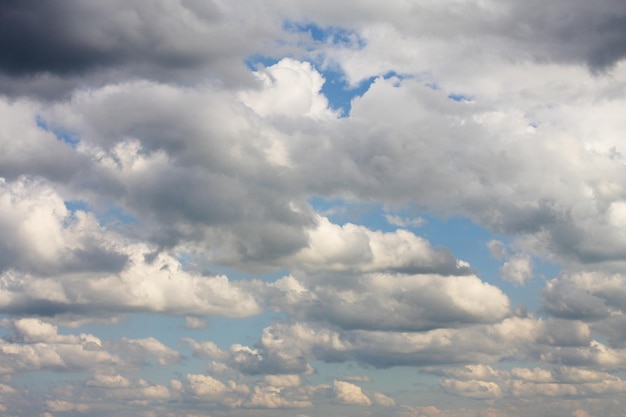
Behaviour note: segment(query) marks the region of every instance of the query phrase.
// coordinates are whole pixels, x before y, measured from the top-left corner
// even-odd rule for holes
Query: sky
[[[0,415],[50,417],[626,417],[626,3],[622,0],[409,0],[384,2],[367,0],[0,0]]]

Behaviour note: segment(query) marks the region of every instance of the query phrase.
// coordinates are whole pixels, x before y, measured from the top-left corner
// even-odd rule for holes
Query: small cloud
[[[377,405],[385,407],[391,407],[396,405],[396,404],[395,400],[383,394],[378,392],[373,392],[372,395],[373,402]]]
[[[507,253],[506,247],[504,243],[500,241],[496,240],[492,240],[487,243],[487,246],[490,251],[491,256],[496,259],[501,259],[505,257]]]
[[[500,269],[500,275],[502,279],[521,285],[524,285],[526,280],[532,276],[533,272],[533,266],[531,257],[526,254],[516,254],[507,261],[503,265]]]
[[[420,227],[424,225],[427,221],[422,217],[412,218],[408,218],[395,215],[386,215],[385,217],[387,222],[391,225],[402,227]]]
[[[339,404],[356,405],[361,405],[368,406],[372,405],[372,401],[365,395],[360,387],[347,382],[335,380],[333,384],[333,400]]]
[[[194,330],[206,329],[206,321],[203,320],[196,317],[193,317],[189,316],[185,318],[185,326],[183,326],[187,329]]]
[[[373,380],[372,378],[366,375],[357,375],[355,376],[345,376],[341,378],[341,380],[355,382],[372,382]]]

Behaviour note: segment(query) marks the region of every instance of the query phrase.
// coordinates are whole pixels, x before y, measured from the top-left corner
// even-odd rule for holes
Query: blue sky
[[[291,417],[624,417],[626,387],[626,199],[624,151],[626,63],[623,1],[607,0],[592,3],[499,1],[319,2],[189,0],[104,2],[53,1],[0,3],[0,416]]]

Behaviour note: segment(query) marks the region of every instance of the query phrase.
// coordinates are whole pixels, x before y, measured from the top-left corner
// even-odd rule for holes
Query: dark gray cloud
[[[183,1],[174,3],[157,1],[113,1],[103,3],[91,0],[85,1],[31,0],[23,1],[3,0],[0,4],[0,75],[18,81],[14,86],[0,78],[0,92],[7,94],[33,94],[37,96],[51,97],[82,85],[131,78],[143,78],[182,81],[195,80],[218,76],[225,83],[250,79],[242,59],[261,47],[264,38],[271,39],[273,30],[267,19],[252,20],[236,30],[229,14],[229,6],[212,2]]]
[[[131,58],[134,50],[132,43],[127,43],[122,25],[115,27],[117,22],[106,23],[102,20],[108,20],[106,14],[98,15],[107,8],[99,10],[95,2],[68,2],[51,0],[45,1],[23,1],[5,0],[0,3],[0,49],[2,56],[0,67],[2,71],[11,75],[31,75],[47,72],[59,74],[71,74],[80,73],[95,67],[112,65]],[[99,30],[109,25],[111,30]]]

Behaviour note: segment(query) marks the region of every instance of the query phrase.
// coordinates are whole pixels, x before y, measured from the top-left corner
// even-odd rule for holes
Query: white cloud
[[[125,388],[130,386],[130,381],[126,378],[120,375],[95,374],[94,377],[86,382],[86,386],[91,386],[107,388]]]
[[[198,330],[203,329],[206,327],[206,322],[200,318],[187,316],[186,318],[185,316],[185,328],[190,329]]]
[[[303,62],[288,58],[285,58],[273,65],[259,70],[253,73],[261,84],[260,89],[243,91],[239,95],[240,99],[257,113],[262,116],[280,115],[302,117],[310,117],[316,119],[334,117],[335,115],[328,107],[328,100],[320,91],[324,83],[324,78],[307,62]]]
[[[502,279],[515,283],[519,285],[524,285],[527,279],[533,276],[533,265],[531,257],[526,254],[515,254],[504,263],[500,269],[500,275]]]
[[[392,232],[375,231],[363,226],[347,223],[341,226],[330,222],[327,217],[317,216],[317,227],[309,231],[309,245],[297,252],[291,262],[295,267],[313,272],[322,270],[331,271],[356,271],[371,272],[376,271],[439,272],[445,274],[459,274],[467,271],[467,266],[461,261],[455,259],[450,252],[442,248],[433,248],[427,240],[403,229]]]
[[[264,375],[264,381],[269,385],[276,387],[296,387],[301,385],[302,383],[301,377],[298,375],[290,375]]]
[[[333,400],[340,404],[355,405],[370,406],[373,402],[363,393],[361,388],[353,384],[347,383],[349,382],[334,380],[332,390],[333,396]]]
[[[239,384],[231,380],[226,383],[207,375],[191,374],[186,375],[186,386],[189,391],[198,401],[222,405],[228,407],[240,407],[244,402],[244,398],[250,393],[250,389],[247,385]]]
[[[220,314],[231,316],[244,316],[260,313],[260,308],[253,296],[224,276],[205,277],[185,271],[180,262],[168,253],[159,253],[149,262],[145,257],[155,250],[143,244],[132,244],[123,237],[100,226],[92,214],[81,211],[69,212],[60,196],[42,183],[23,180],[12,183],[0,182],[0,218],[5,214],[7,227],[3,229],[3,242],[12,242],[10,248],[2,252],[4,270],[0,272],[0,307],[6,311],[39,313],[52,310],[59,313],[85,310],[87,306],[94,312],[134,309],[175,313]]]
[[[491,240],[486,244],[489,249],[492,257],[499,259],[503,258],[507,254],[507,250],[505,245],[503,242],[496,240]]]
[[[0,343],[0,410],[4,414],[52,413],[119,414],[118,405],[129,415],[191,415],[236,407],[265,408],[306,407],[316,401],[391,406],[396,399],[338,380],[329,388],[309,385],[315,361],[372,367],[419,366],[443,377],[441,391],[476,399],[476,409],[406,408],[406,415],[447,417],[623,415],[624,382],[618,377],[626,365],[626,288],[622,272],[626,263],[626,169],[623,145],[626,75],[623,22],[624,6],[620,0],[552,2],[549,8],[535,0],[472,1],[364,2],[212,1],[83,3],[72,0],[57,7],[4,2],[0,9],[0,26],[6,40],[18,33],[25,43],[0,43],[0,105],[0,305],[5,333]],[[263,330],[258,343],[185,340],[195,355],[191,359],[149,335],[112,340],[79,327],[94,321],[115,325],[123,314],[141,313],[186,316],[184,331],[202,328],[208,315],[246,318],[266,308],[277,309],[278,319]],[[543,288],[541,314],[521,308],[512,313],[509,300],[524,303],[533,286],[506,294],[494,283],[481,280],[483,263],[459,261],[467,254],[437,247],[439,222],[459,216],[487,229],[491,256],[502,261],[501,278],[520,285],[545,272],[543,258],[563,268]],[[424,221],[385,213],[423,213],[433,219],[422,238],[406,230],[376,231],[373,222],[340,224],[313,212],[316,200],[373,204],[385,226],[419,227]],[[45,394],[19,389],[11,374],[66,371],[63,381],[87,374],[84,386],[70,382]],[[373,82],[342,119],[321,92],[324,83],[340,97],[341,76],[353,87]],[[143,379],[143,372],[186,372],[201,361],[211,376],[191,374],[166,386]],[[262,56],[278,63],[248,71]],[[482,400],[497,400],[503,411],[483,406]],[[501,359],[517,364],[511,369],[498,369]],[[232,278],[204,270],[222,270],[233,270]],[[254,323],[256,330],[267,325],[265,314]],[[316,68],[338,72],[327,79]],[[151,371],[140,368],[154,358]]]
[[[441,382],[441,386],[446,390],[452,393],[466,397],[480,399],[495,399],[502,396],[502,391],[499,385],[494,382],[473,380],[465,381],[454,380],[446,379]]]
[[[201,375],[187,375],[187,379],[191,392],[195,395],[199,397],[216,400],[225,394],[228,390],[227,386],[220,381],[209,376]]]
[[[50,400],[46,402],[46,404],[49,410],[55,412],[67,412],[76,411],[80,413],[84,413],[89,411],[90,407],[85,404],[77,404],[66,401],[60,400]]]
[[[244,404],[245,407],[254,408],[268,408],[272,409],[279,408],[301,408],[310,407],[313,405],[311,401],[302,397],[291,399],[285,396],[285,394],[281,388],[272,386],[266,386],[262,387],[256,386],[248,402]]]
[[[65,370],[69,371],[82,370],[94,370],[123,365],[124,361],[119,356],[107,351],[100,339],[90,334],[72,335],[63,335],[58,333],[57,327],[44,322],[39,319],[24,318],[15,320],[8,325],[14,332],[14,336],[0,340],[0,374],[10,374],[27,371],[50,370]],[[6,319],[3,324],[7,326]]]
[[[181,360],[181,354],[165,345],[161,342],[153,337],[151,337],[140,339],[131,339],[123,337],[120,343],[120,350],[128,353],[140,361],[144,361],[148,358],[154,357],[160,365],[169,365],[177,362]]]
[[[429,274],[417,275],[374,273],[354,276],[348,275],[337,281],[334,274],[306,276],[300,279],[289,276],[281,279],[270,286],[270,303],[281,310],[301,319],[331,323],[347,329],[388,330],[401,330],[410,331],[462,326],[474,323],[485,323],[499,321],[510,314],[509,300],[499,289],[481,281],[476,276],[444,276]]]
[[[389,224],[400,227],[419,227],[425,224],[426,220],[421,217],[413,218],[406,218],[396,215],[392,215],[388,214],[384,216],[386,220]]]
[[[396,401],[383,393],[375,392],[371,394],[371,398],[374,404],[381,406],[387,407],[391,407],[396,405]]]

